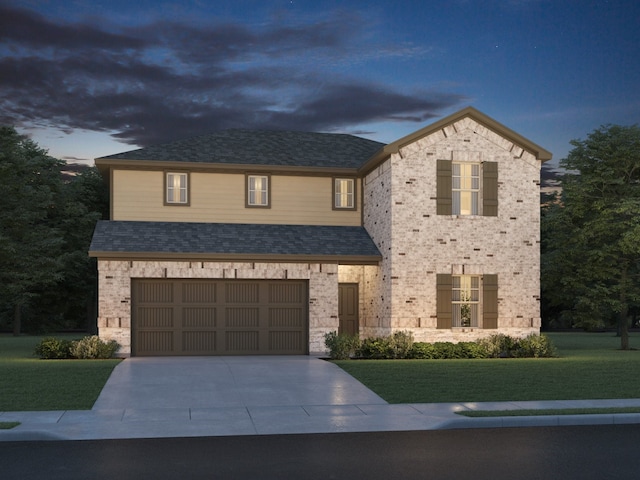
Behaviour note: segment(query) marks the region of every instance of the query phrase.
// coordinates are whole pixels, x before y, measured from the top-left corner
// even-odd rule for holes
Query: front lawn
[[[104,360],[41,360],[33,356],[34,347],[43,337],[27,336],[15,337],[8,335],[0,335],[0,411],[79,410],[91,409],[113,369],[121,361],[116,359]],[[59,338],[78,339],[84,335],[55,336]]]
[[[640,398],[640,383],[636,379],[640,366],[640,350],[620,351],[620,340],[611,333],[576,333],[548,333],[561,358],[527,359],[422,360],[347,360],[334,362],[390,403],[480,402],[499,401]],[[632,346],[640,346],[640,335],[632,333],[630,341]]]

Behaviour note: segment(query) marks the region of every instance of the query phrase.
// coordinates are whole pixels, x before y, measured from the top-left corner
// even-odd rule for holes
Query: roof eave
[[[232,173],[254,171],[265,171],[284,174],[321,175],[344,175],[355,176],[358,172],[357,168],[318,167],[302,166],[257,164],[234,164],[199,162],[164,161],[150,160],[106,159],[97,158],[95,161],[96,165],[100,171],[107,170],[112,168],[129,169],[164,170],[177,170],[227,172]]]
[[[286,254],[248,254],[214,253],[165,252],[125,252],[103,251],[89,251],[89,256],[103,260],[167,260],[220,262],[218,261],[280,263],[332,263],[348,265],[378,265],[383,258],[379,255],[308,255]]]

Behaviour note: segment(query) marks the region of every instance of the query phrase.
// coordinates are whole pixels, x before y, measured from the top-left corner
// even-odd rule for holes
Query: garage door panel
[[[305,287],[303,284],[271,283],[269,286],[269,303],[304,303],[306,298]]]
[[[184,328],[205,327],[214,328],[217,326],[216,315],[216,307],[185,307],[182,311],[182,325]]]
[[[132,350],[134,355],[237,355],[260,354],[308,354],[308,285],[307,281],[271,280],[246,280],[154,279],[134,279],[132,287]]]
[[[189,303],[210,304],[214,304],[218,301],[216,297],[218,284],[211,282],[185,282],[182,286],[182,303],[188,304]]]
[[[298,331],[271,331],[268,333],[269,337],[269,349],[271,353],[285,354],[290,353],[297,352],[304,348],[304,337],[302,333]]]
[[[259,303],[259,288],[260,284],[255,282],[247,283],[241,282],[243,283],[226,283],[226,303],[251,304],[255,304]]]
[[[225,351],[230,354],[242,352],[251,353],[259,353],[260,349],[259,340],[259,331],[227,331],[225,335]]]
[[[225,326],[231,328],[257,328],[259,325],[259,315],[260,309],[256,307],[227,307],[225,310]]]
[[[144,331],[138,333],[138,338],[137,347],[140,351],[147,352],[146,355],[152,355],[173,354],[174,350],[174,335],[173,331]]]
[[[170,304],[174,302],[174,286],[172,283],[155,280],[146,280],[148,281],[141,282],[137,284],[136,295],[137,301],[140,303],[150,303],[154,304],[163,303],[168,303]]]
[[[282,327],[286,328],[295,327],[302,328],[304,321],[304,313],[301,308],[283,308],[269,308],[269,322],[268,326],[271,328],[278,327]]]
[[[170,328],[174,326],[174,307],[137,307],[137,326],[141,328]]]
[[[216,345],[217,337],[217,332],[213,331],[182,331],[182,350],[184,354],[190,354],[194,355],[205,354],[211,354],[217,351]]]

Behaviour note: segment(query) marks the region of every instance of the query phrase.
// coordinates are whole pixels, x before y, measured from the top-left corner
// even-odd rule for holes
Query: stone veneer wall
[[[523,336],[540,330],[539,309],[539,176],[540,162],[532,155],[469,118],[465,119],[408,145],[367,176],[364,183],[365,209],[364,224],[383,255],[380,271],[380,297],[373,296],[369,314],[378,318],[380,327],[391,326],[391,330],[411,330],[418,341],[454,341],[471,340],[492,334],[497,330],[465,329],[436,329],[436,275],[440,273],[459,274],[498,274],[498,331],[511,335]],[[458,161],[489,161],[498,163],[498,217],[436,215],[436,163],[438,159]]]
[[[364,288],[367,300],[366,310],[368,316],[364,328],[361,321],[361,335],[366,336],[382,336],[389,335],[392,331],[392,264],[392,232],[393,208],[392,197],[393,191],[391,161],[387,160],[367,175],[363,181],[363,224],[375,243],[382,256],[382,260],[379,267],[367,270]]]
[[[131,352],[131,280],[135,278],[149,278],[240,279],[276,279],[309,280],[309,352],[324,352],[324,334],[338,329],[338,266],[334,264],[304,263],[234,263],[212,262],[150,261],[128,261],[98,260],[99,278],[99,308],[98,327],[100,337],[106,340],[115,339],[121,346],[119,354],[128,356]]]

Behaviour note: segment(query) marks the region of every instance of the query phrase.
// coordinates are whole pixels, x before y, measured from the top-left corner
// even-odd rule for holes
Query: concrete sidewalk
[[[27,440],[71,440],[285,434],[424,430],[458,428],[540,426],[590,424],[640,423],[640,414],[470,418],[456,415],[461,410],[494,410],[611,407],[640,407],[640,399],[436,404],[389,404],[334,364],[309,356],[283,357],[221,357],[129,358],[117,366],[91,411],[0,412],[0,422],[17,421],[22,425],[10,430],[0,430],[0,441]]]

